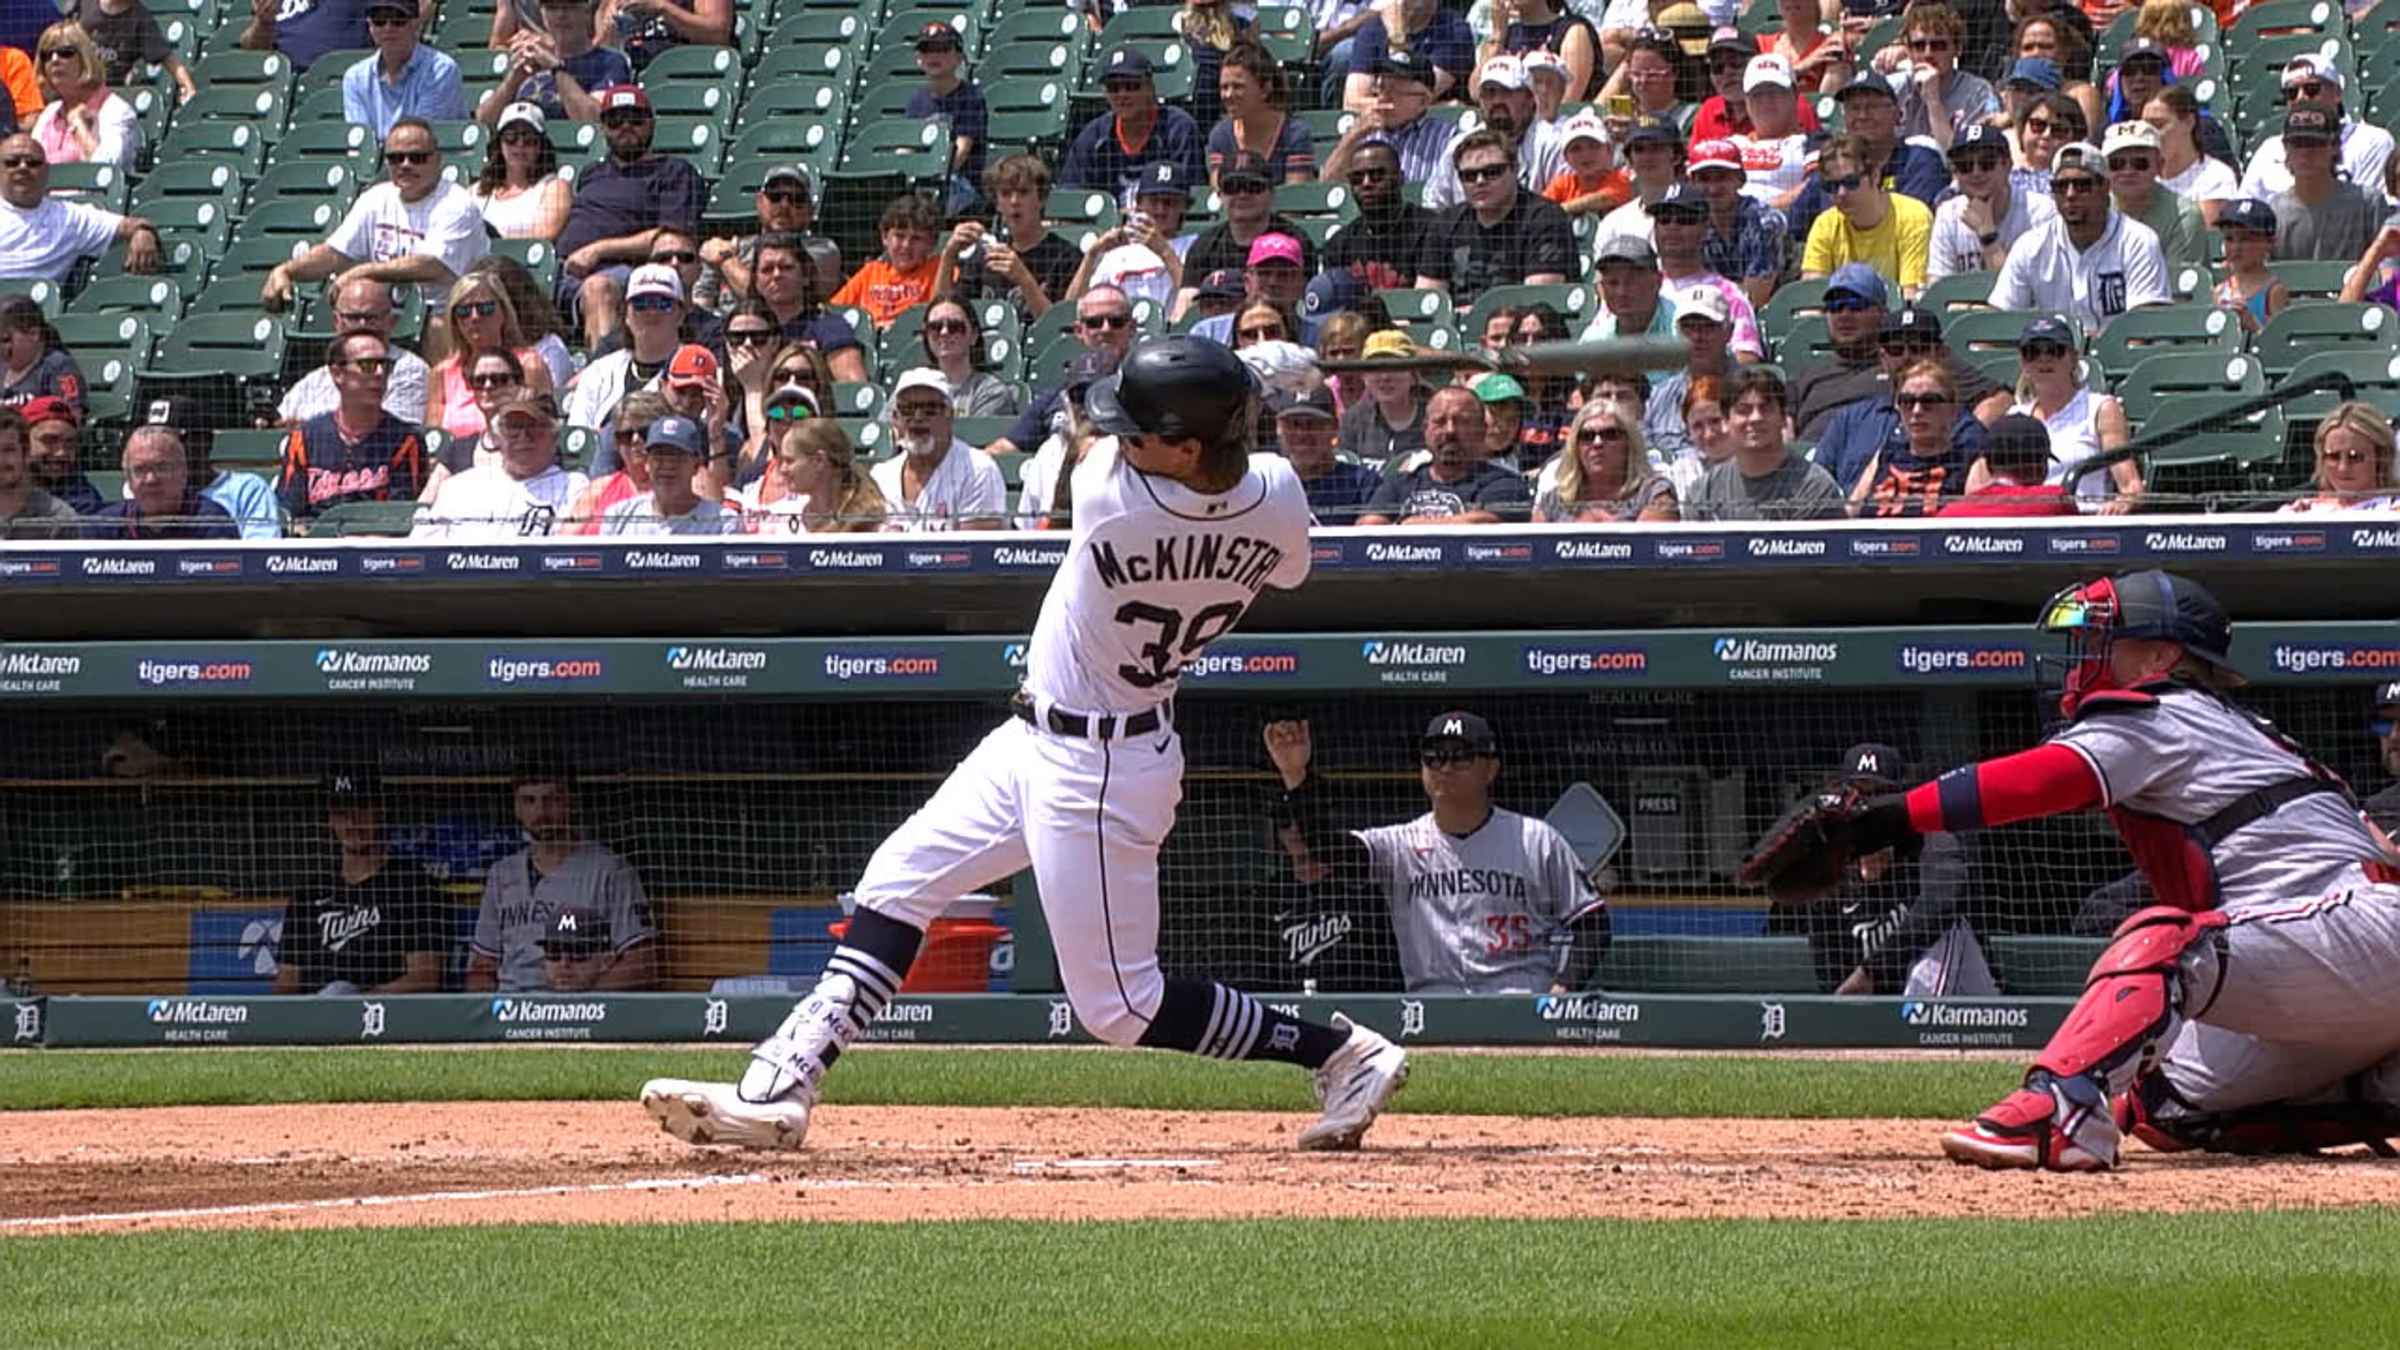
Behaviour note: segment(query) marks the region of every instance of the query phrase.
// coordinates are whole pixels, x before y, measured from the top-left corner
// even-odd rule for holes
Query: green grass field
[[[2236,1346],[2380,1344],[2400,1299],[2400,1211],[2369,1210],[2180,1216],[2132,1215],[2090,1221],[1692,1222],[1327,1221],[521,1227],[0,1238],[0,1346],[338,1346],[897,1345],[1706,1346],[1966,1347],[2175,1341]],[[738,1057],[722,1050],[367,1051],[34,1054],[0,1056],[0,1108],[453,1099],[619,1099],[650,1074],[726,1074]],[[1549,1057],[1423,1054],[1403,1108],[1450,1113],[1956,1117],[1987,1103],[2019,1070],[1989,1060],[1830,1061],[1741,1056]],[[1146,1054],[907,1050],[854,1055],[833,1080],[839,1102],[1291,1109],[1290,1076]]]

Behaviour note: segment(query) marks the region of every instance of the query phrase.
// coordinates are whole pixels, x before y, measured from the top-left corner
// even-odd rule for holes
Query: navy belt
[[[1108,740],[1147,735],[1169,725],[1170,718],[1165,704],[1139,713],[1127,715],[1084,715],[1050,707],[1045,717],[1038,717],[1033,698],[1021,692],[1012,697],[1010,712],[1021,720],[1059,735],[1081,738]]]

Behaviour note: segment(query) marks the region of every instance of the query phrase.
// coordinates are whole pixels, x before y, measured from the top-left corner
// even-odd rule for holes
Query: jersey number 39
[[[1119,607],[1114,616],[1118,623],[1156,628],[1155,639],[1142,643],[1137,652],[1146,665],[1123,663],[1118,668],[1119,676],[1136,688],[1151,688],[1176,677],[1182,663],[1198,655],[1207,645],[1237,624],[1246,607],[1241,601],[1228,601],[1206,607],[1189,617],[1188,623],[1182,611],[1133,600]]]

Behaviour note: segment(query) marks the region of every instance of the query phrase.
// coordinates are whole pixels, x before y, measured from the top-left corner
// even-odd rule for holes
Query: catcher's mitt
[[[1735,880],[1744,886],[1764,886],[1771,898],[1784,903],[1806,903],[1824,898],[1840,886],[1850,862],[1860,853],[1857,822],[1871,799],[1856,786],[1836,783],[1799,801],[1786,811],[1752,849],[1736,871]]]

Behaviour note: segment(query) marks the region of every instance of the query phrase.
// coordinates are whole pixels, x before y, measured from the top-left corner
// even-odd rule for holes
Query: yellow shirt
[[[1859,230],[1836,208],[1828,207],[1813,220],[1805,245],[1802,267],[1804,275],[1827,276],[1847,262],[1865,262],[1889,283],[1912,295],[1926,284],[1932,212],[1915,198],[1886,190],[1888,206],[1884,220],[1872,230]]]

